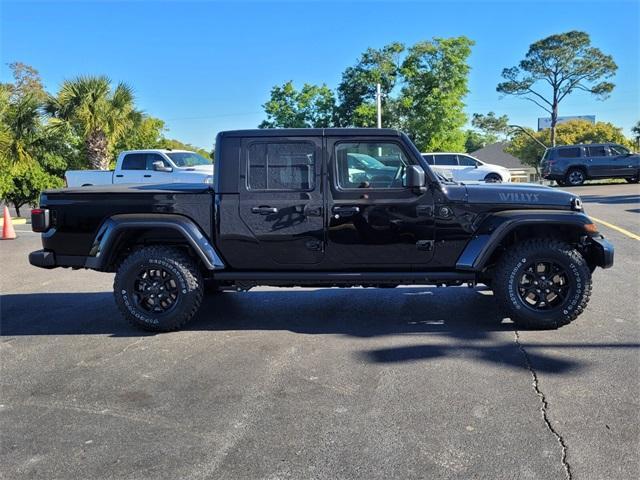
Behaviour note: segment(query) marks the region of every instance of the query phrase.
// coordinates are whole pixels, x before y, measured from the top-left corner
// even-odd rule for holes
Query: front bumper
[[[598,266],[605,269],[613,266],[614,260],[614,246],[607,240],[603,237],[591,237],[589,240],[589,256],[594,265]]]

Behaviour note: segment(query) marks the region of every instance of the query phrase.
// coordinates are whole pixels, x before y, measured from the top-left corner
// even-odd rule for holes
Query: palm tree
[[[32,95],[22,97],[13,102],[9,101],[8,91],[4,87],[0,93],[0,160],[4,166],[23,165],[28,164],[34,161],[34,147],[40,129],[41,119],[40,105],[37,99]]]
[[[132,90],[128,85],[120,82],[112,92],[110,79],[105,76],[81,76],[74,79],[64,81],[57,95],[49,97],[45,105],[45,110],[52,118],[52,128],[59,126],[70,126],[84,139],[85,149],[91,168],[105,170],[109,168],[110,156],[110,149],[125,132],[138,121],[141,115],[134,109],[134,98]]]

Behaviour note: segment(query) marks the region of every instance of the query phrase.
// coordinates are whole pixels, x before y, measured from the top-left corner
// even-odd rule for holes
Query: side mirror
[[[172,172],[173,168],[165,166],[164,162],[160,160],[157,161],[153,162],[153,169],[154,171],[165,172]]]
[[[421,193],[425,191],[426,180],[426,176],[425,172],[421,166],[415,165],[411,165],[406,168],[405,175],[403,179],[403,185],[404,187],[412,189]]]

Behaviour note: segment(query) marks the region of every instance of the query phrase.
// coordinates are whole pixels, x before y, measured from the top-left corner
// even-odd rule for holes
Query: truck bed
[[[114,215],[135,213],[142,214],[163,213],[184,215],[194,221],[207,238],[211,236],[213,221],[213,187],[203,184],[173,184],[162,185],[109,185],[60,189],[43,192],[40,204],[42,208],[48,208],[51,212],[52,223],[56,230],[56,234],[43,237],[43,247],[53,249],[60,255],[88,255],[94,238],[99,228],[106,219]]]

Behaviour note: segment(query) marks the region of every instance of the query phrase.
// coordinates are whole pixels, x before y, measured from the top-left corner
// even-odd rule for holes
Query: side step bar
[[[384,281],[388,282],[436,284],[446,282],[459,282],[476,281],[476,276],[474,272],[298,272],[274,272],[220,271],[214,273],[213,278],[220,281],[244,281],[267,282],[271,281],[300,283],[301,282],[320,282],[325,283],[329,282],[352,283]]]

